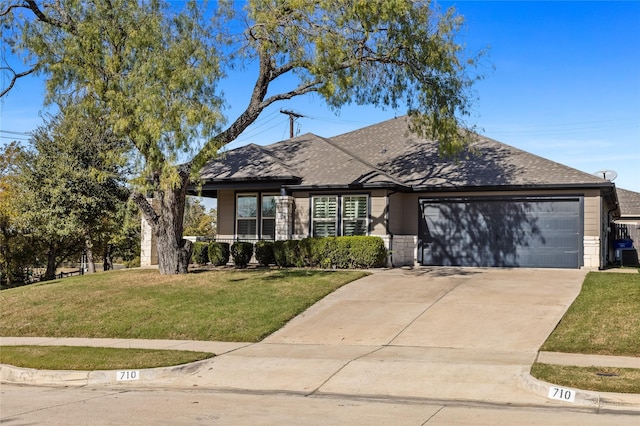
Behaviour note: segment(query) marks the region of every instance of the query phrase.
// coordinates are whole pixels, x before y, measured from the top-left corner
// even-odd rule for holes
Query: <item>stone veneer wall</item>
[[[391,238],[391,263],[393,267],[408,266],[415,266],[417,261],[417,235],[395,235]],[[385,243],[388,249],[389,247],[389,241],[385,238]]]
[[[292,196],[275,196],[276,207],[275,230],[275,240],[287,240],[291,238],[293,227],[293,221],[294,199]]]
[[[600,242],[600,238],[596,236],[584,236],[583,240],[584,254],[584,263],[583,268],[588,269],[599,269],[601,265],[600,264],[601,257]]]

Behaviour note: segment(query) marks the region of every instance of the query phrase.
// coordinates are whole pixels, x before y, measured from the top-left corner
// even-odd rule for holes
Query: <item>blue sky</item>
[[[484,135],[516,147],[589,173],[601,170],[614,170],[619,174],[614,183],[620,187],[640,192],[640,2],[529,2],[441,1],[443,7],[455,6],[466,19],[467,25],[462,35],[470,53],[490,46],[483,73],[487,77],[476,85],[478,100],[468,121],[478,126]],[[329,137],[405,114],[404,110],[392,111],[367,107],[347,106],[336,116],[318,97],[310,96],[279,104],[267,110],[230,148],[250,143],[267,144],[288,138],[289,129],[288,117],[280,113],[279,109],[289,109],[306,116],[296,121],[296,133],[310,132]],[[14,138],[27,138],[19,133],[31,131],[42,122],[39,116],[43,98],[43,85],[39,79],[31,78],[20,80],[9,96],[0,101],[0,141],[5,143]],[[229,118],[234,119],[247,102],[249,76],[233,76],[225,87],[230,103]]]

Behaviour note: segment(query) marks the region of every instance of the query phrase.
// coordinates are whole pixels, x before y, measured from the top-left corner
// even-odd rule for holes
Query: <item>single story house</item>
[[[640,193],[619,188],[617,188],[620,210],[620,217],[615,222],[615,242],[621,247],[615,247],[615,257],[616,263],[621,263],[625,265],[638,265],[638,249],[640,249]]]
[[[218,240],[298,239],[311,236],[372,235],[381,237],[391,253],[389,263],[394,266],[412,265],[435,265],[576,268],[602,268],[614,259],[612,244],[612,222],[620,217],[615,185],[611,182],[490,139],[480,135],[462,159],[452,160],[440,157],[437,142],[420,138],[408,131],[407,117],[401,117],[330,138],[307,134],[265,146],[252,144],[226,152],[202,168],[201,196],[218,198]]]

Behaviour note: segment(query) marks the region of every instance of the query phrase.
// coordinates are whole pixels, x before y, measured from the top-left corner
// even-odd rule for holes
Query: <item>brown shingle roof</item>
[[[472,145],[473,149],[463,154],[462,158],[457,161],[446,159],[438,155],[438,142],[424,140],[408,133],[406,118],[401,117],[332,138],[337,143],[367,159],[411,186],[472,187],[514,186],[606,184],[608,182],[603,179],[482,136]]]
[[[393,185],[416,189],[439,188],[535,187],[608,186],[609,182],[603,179],[484,137],[480,136],[463,158],[456,161],[439,157],[437,142],[422,139],[408,132],[406,117],[401,117],[330,138],[323,138],[312,134],[308,134],[262,147],[250,145],[229,151],[224,158],[210,162],[202,171],[202,177],[211,183],[233,180],[263,180],[278,177],[298,177],[299,181],[294,187],[326,187],[359,185],[382,186]]]
[[[621,216],[632,217],[640,217],[640,193],[623,189],[621,187],[616,189],[621,212]]]

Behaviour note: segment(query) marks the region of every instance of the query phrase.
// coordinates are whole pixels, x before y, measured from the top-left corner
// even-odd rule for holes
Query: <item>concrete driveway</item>
[[[194,384],[198,386],[256,391],[280,391],[307,394],[356,395],[371,397],[425,398],[441,400],[490,401],[494,403],[527,404],[554,404],[521,387],[522,376],[526,375],[540,347],[578,294],[586,272],[578,270],[437,268],[421,268],[412,270],[398,269],[378,272],[341,288],[312,307],[262,342],[219,356],[197,374]]]
[[[396,269],[374,274],[341,288],[311,308],[264,341],[268,343],[323,344],[400,346],[501,351],[522,351],[536,353],[580,291],[585,272],[577,270],[539,269],[511,269],[427,268],[410,270]]]

